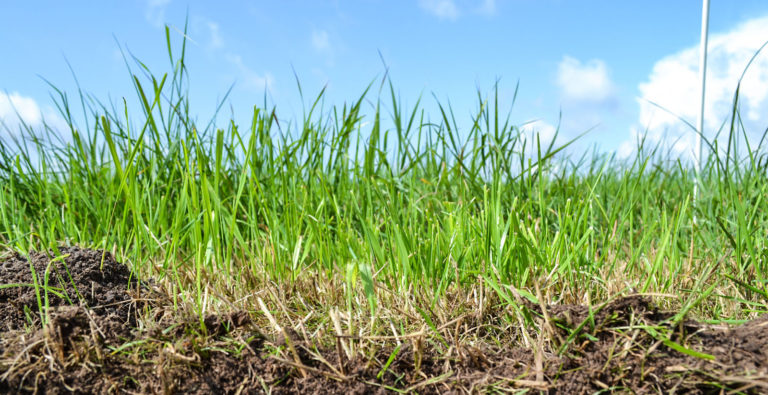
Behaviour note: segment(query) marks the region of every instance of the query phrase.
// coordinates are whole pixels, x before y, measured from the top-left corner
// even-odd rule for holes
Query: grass
[[[662,306],[680,310],[677,322],[689,314],[712,320],[743,319],[768,311],[768,197],[767,158],[762,146],[739,151],[733,148],[744,132],[735,95],[732,120],[721,133],[725,138],[708,143],[709,155],[699,178],[700,200],[692,202],[696,174],[691,165],[664,152],[663,146],[640,141],[631,159],[590,152],[576,158],[565,149],[570,142],[546,145],[529,139],[498,104],[498,86],[488,95],[478,92],[478,107],[469,129],[460,129],[452,108],[439,103],[437,114],[428,114],[419,101],[407,108],[398,100],[394,84],[386,77],[373,83],[355,100],[325,110],[322,91],[301,119],[286,123],[275,108],[254,106],[251,125],[199,126],[190,112],[189,78],[184,60],[185,41],[175,42],[165,29],[170,71],[157,75],[136,59],[125,61],[136,91],[133,98],[106,104],[79,90],[75,100],[84,111],[80,118],[69,95],[51,84],[54,100],[70,130],[34,129],[25,125],[0,139],[0,248],[27,253],[68,243],[111,250],[140,276],[156,278],[172,296],[175,308],[195,312],[202,319],[209,312],[241,308],[270,321],[278,333],[284,327],[339,334],[339,350],[354,354],[357,339],[393,336],[399,342],[415,334],[434,336],[435,344],[449,345],[440,333],[457,320],[473,318],[499,328],[517,325],[521,342],[535,344],[532,319],[522,302],[598,305],[619,294],[637,292],[655,295]]]

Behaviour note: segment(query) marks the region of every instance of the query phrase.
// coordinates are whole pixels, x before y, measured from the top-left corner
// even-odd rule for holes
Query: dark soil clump
[[[53,252],[32,252],[29,259],[18,254],[0,264],[0,283],[19,285],[0,289],[0,329],[7,330],[21,329],[25,326],[35,327],[40,325],[38,294],[42,305],[46,304],[51,308],[73,305],[83,304],[99,316],[107,316],[111,315],[123,318],[128,326],[135,326],[135,317],[129,313],[132,298],[128,291],[129,287],[135,289],[138,283],[126,266],[117,262],[109,252],[68,247],[62,247],[60,251],[64,259],[52,260]],[[46,279],[49,288],[45,289]],[[34,285],[36,281],[38,285],[38,290]],[[35,274],[33,279],[32,268]]]
[[[138,325],[141,312],[170,310],[165,299],[153,296],[151,287],[138,285],[125,265],[116,262],[109,253],[64,247],[65,260],[51,262],[50,254],[32,253],[29,260],[17,255],[0,264],[0,284],[23,284],[0,289],[0,393],[175,393],[226,394],[267,393],[363,394],[402,391],[413,393],[454,393],[507,392],[528,389],[535,393],[579,394],[600,392],[641,393],[715,393],[723,390],[747,393],[768,393],[768,316],[737,327],[719,327],[674,319],[674,313],[659,311],[647,297],[633,296],[618,298],[599,306],[542,306],[525,302],[519,304],[533,334],[541,337],[529,348],[509,348],[489,344],[450,344],[433,336],[409,337],[396,341],[338,338],[336,346],[315,346],[319,339],[308,339],[290,330],[272,338],[262,335],[250,313],[238,311],[198,318],[162,318],[154,326]],[[48,321],[43,327],[34,289],[31,266],[39,282],[48,270]],[[368,343],[364,353],[347,354],[341,342]]]

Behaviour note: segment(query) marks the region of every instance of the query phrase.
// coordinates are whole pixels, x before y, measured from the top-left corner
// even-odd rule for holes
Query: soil
[[[522,305],[522,310],[529,321],[540,326],[542,335],[531,348],[493,346],[489,344],[444,344],[433,338],[412,338],[399,345],[392,340],[376,343],[367,356],[347,357],[341,346],[314,346],[290,330],[278,337],[265,336],[247,311],[208,316],[201,322],[195,318],[161,315],[152,326],[141,324],[158,311],[170,311],[167,298],[132,277],[130,270],[105,252],[64,247],[61,252],[68,255],[64,261],[50,261],[50,253],[32,253],[29,260],[19,254],[0,263],[0,284],[23,284],[0,289],[0,393],[203,393],[207,394],[282,393],[352,394],[401,392],[430,393],[512,392],[527,389],[534,393],[714,393],[724,391],[768,393],[768,316],[734,327],[718,327],[685,320],[672,326],[674,313],[659,311],[648,298],[637,296],[618,298],[600,306],[587,307]],[[33,284],[32,267],[38,279],[49,278],[47,319],[41,318],[37,294],[44,301],[45,291],[25,284]]]

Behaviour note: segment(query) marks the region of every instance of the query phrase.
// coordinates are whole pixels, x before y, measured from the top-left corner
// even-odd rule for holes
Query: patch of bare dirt
[[[70,255],[62,262],[51,262],[47,254],[32,254],[30,261],[18,255],[0,264],[0,284],[31,284],[31,266],[40,279],[48,268],[51,289],[48,325],[42,326],[34,286],[0,287],[0,393],[212,393],[217,394],[270,393],[362,394],[401,391],[416,393],[468,393],[528,389],[534,392],[574,394],[599,392],[652,393],[714,393],[722,390],[749,393],[768,393],[768,316],[737,327],[715,327],[691,321],[674,322],[672,313],[659,311],[649,299],[638,296],[620,298],[596,307],[522,305],[530,320],[541,328],[542,339],[531,348],[509,348],[484,344],[445,344],[435,337],[404,338],[402,342],[340,338],[335,346],[316,346],[293,331],[273,338],[265,337],[246,311],[207,316],[202,322],[194,318],[158,321],[155,327],[137,328],[137,312],[168,308],[162,298],[153,298],[150,289],[133,283],[129,269],[102,252],[70,248],[61,251]],[[355,352],[350,359],[341,342],[368,342],[364,356]]]
[[[5,331],[40,326],[38,297],[42,305],[46,304],[53,309],[63,306],[83,304],[100,316],[113,316],[123,318],[128,326],[135,326],[135,314],[130,313],[132,297],[129,289],[138,290],[137,281],[126,266],[117,262],[109,252],[82,249],[70,247],[63,247],[59,250],[65,258],[61,260],[52,260],[53,252],[33,252],[28,259],[18,254],[0,263],[0,284],[13,285],[0,289],[0,329]],[[34,283],[39,284],[36,290]]]

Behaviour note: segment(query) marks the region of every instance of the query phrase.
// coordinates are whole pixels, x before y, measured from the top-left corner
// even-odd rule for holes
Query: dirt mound
[[[135,325],[135,319],[129,313],[131,298],[128,292],[129,287],[135,288],[137,283],[126,266],[117,262],[109,252],[81,249],[73,247],[64,247],[59,249],[64,258],[59,260],[51,259],[53,252],[32,252],[29,259],[18,254],[0,264],[0,283],[17,285],[0,289],[0,328],[7,330],[21,329],[26,325],[32,327],[40,325],[38,297],[44,306],[46,297],[48,306],[54,308],[61,306],[84,304],[99,316],[113,315],[124,318],[127,325]]]
[[[489,343],[453,344],[432,334],[393,340],[340,338],[335,346],[315,346],[322,339],[306,339],[292,331],[270,339],[262,334],[250,313],[242,312],[206,316],[202,322],[194,317],[165,318],[137,329],[137,310],[171,311],[162,298],[141,298],[154,301],[145,307],[136,298],[136,285],[128,268],[102,252],[70,248],[62,249],[67,258],[52,263],[48,254],[32,254],[29,261],[18,255],[0,264],[0,284],[30,284],[33,266],[38,280],[49,270],[49,322],[41,328],[34,286],[0,287],[0,311],[3,328],[0,338],[0,393],[98,393],[121,392],[144,393],[336,393],[341,394],[388,393],[394,390],[416,393],[506,392],[523,389],[551,393],[592,393],[602,391],[642,393],[707,393],[728,390],[749,393],[768,392],[768,316],[734,328],[709,326],[690,321],[674,320],[674,313],[659,311],[648,298],[637,296],[620,298],[598,306],[544,306],[522,303],[520,307],[534,337],[530,348],[494,346]],[[363,351],[348,354],[341,342],[353,342]],[[517,342],[510,338],[496,337],[502,344]]]
[[[681,392],[704,393],[717,392],[722,389],[751,393],[764,393],[768,387],[768,316],[733,329],[726,326],[705,325],[689,320],[675,320],[675,313],[658,311],[647,297],[634,296],[621,298],[594,309],[592,317],[584,313],[584,307],[563,310],[552,318],[558,328],[558,340],[566,336],[573,342],[566,341],[557,348],[562,356],[560,363],[549,365],[548,376],[552,378],[553,387],[564,393],[588,393],[607,390],[637,393],[660,393]]]

